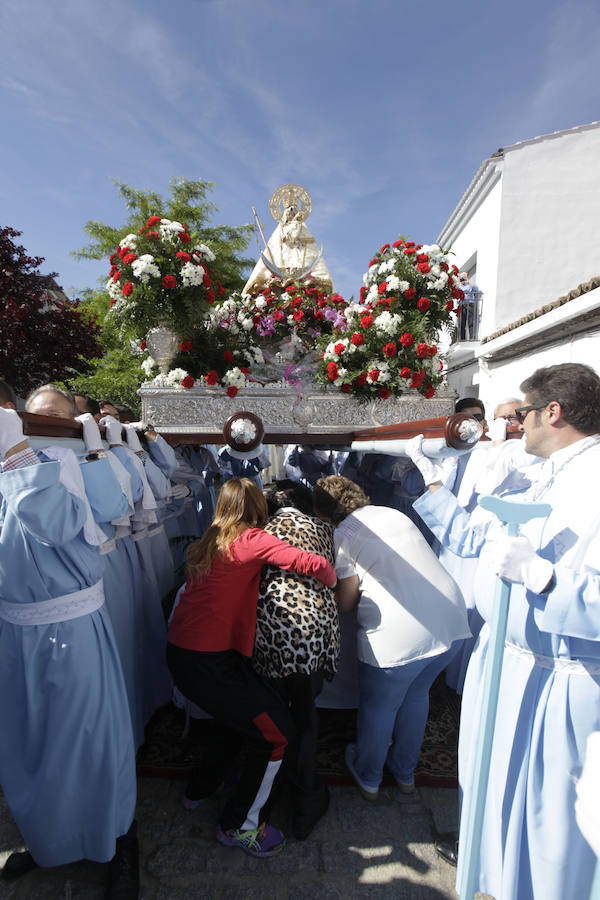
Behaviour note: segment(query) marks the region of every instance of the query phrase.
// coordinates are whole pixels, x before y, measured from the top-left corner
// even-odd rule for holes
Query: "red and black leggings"
[[[231,743],[235,748],[243,740],[246,756],[244,767],[235,794],[228,800],[221,816],[220,824],[223,829],[255,829],[268,817],[279,781],[278,775],[288,743],[293,738],[294,728],[289,711],[277,694],[266,685],[253,669],[249,660],[236,651],[204,652],[184,649],[169,643],[167,647],[167,662],[176,685],[183,695],[212,715],[221,728],[221,739],[224,729],[228,729]],[[211,766],[204,769],[204,791],[207,796],[219,787],[231,753],[211,753]]]

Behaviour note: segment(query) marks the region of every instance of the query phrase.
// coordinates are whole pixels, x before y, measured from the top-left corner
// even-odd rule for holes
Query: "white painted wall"
[[[543,138],[505,151],[502,185],[502,211],[500,227],[495,326],[491,328],[485,323],[484,333],[489,333],[550,302],[600,273],[600,128],[581,129]]]
[[[454,255],[453,261],[461,271],[476,252],[477,256],[477,268],[476,279],[477,285],[483,293],[482,316],[480,334],[484,335],[493,331],[494,313],[496,301],[499,244],[501,221],[502,191],[502,178],[492,189],[455,239],[450,249]]]

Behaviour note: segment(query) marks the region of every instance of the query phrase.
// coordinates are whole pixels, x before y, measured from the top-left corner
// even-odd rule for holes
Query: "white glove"
[[[107,415],[100,420],[100,424],[106,426],[106,439],[110,445],[122,445],[121,431],[123,426],[113,416]]]
[[[506,440],[506,433],[508,422],[505,418],[500,417],[493,420],[493,421],[489,428],[487,436],[493,441],[502,441]]]
[[[435,483],[443,481],[445,473],[442,467],[438,464],[424,455],[422,449],[423,435],[420,434],[405,442],[405,454],[411,459],[422,475],[426,486]]]
[[[24,441],[23,428],[22,421],[16,410],[0,407],[0,459],[4,459],[6,452]]]
[[[498,535],[487,540],[485,547],[485,558],[494,573],[510,582],[523,584],[527,589],[537,594],[543,594],[548,587],[554,572],[554,568],[551,562],[539,556],[528,538],[523,536],[517,537],[511,537],[507,535]]]
[[[98,425],[91,413],[85,413],[75,417],[77,421],[81,422],[83,429],[83,438],[85,445],[87,451],[100,451],[103,447]]]
[[[126,435],[127,445],[129,449],[136,453],[142,451],[143,449],[139,440],[137,432],[131,423],[128,423],[123,426],[126,431]]]

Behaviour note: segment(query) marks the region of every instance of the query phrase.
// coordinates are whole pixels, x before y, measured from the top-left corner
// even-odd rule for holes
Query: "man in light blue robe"
[[[417,443],[411,454],[430,488],[414,505],[441,543],[460,555],[480,557],[474,584],[477,607],[485,622],[468,667],[463,697],[459,747],[459,775],[463,796],[458,863],[460,871],[468,807],[472,799],[473,756],[481,714],[482,691],[496,576],[513,581],[482,833],[479,872],[475,888],[500,900],[580,900],[589,896],[596,858],[575,823],[575,783],[583,764],[587,735],[600,728],[600,435],[600,378],[585,365],[565,364],[538,370],[520,386],[526,397],[520,410],[528,452],[545,459],[543,465],[529,469],[531,481],[521,472],[509,497],[518,501],[548,502],[553,510],[547,519],[534,519],[522,527],[519,538],[508,537],[496,518],[480,509],[469,515],[441,483],[439,468],[421,454]]]
[[[130,848],[136,799],[135,758],[126,692],[110,619],[104,605],[102,579],[104,566],[98,550],[83,537],[88,508],[84,500],[66,488],[61,479],[61,463],[34,452],[24,439],[18,414],[0,408],[0,493],[2,497],[0,544],[0,720],[3,724],[0,745],[0,784],[31,854],[13,854],[4,866],[4,877],[21,874],[33,865],[55,866],[85,858],[101,862],[113,860],[126,839]],[[115,870],[110,869],[108,897],[116,897]],[[137,897],[136,885],[122,897]]]

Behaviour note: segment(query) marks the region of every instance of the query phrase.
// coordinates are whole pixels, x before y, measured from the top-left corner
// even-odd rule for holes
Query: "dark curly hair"
[[[313,501],[315,514],[331,521],[337,525],[350,514],[356,510],[370,504],[370,499],[356,483],[345,477],[337,475],[331,475],[317,481],[313,490]]]

